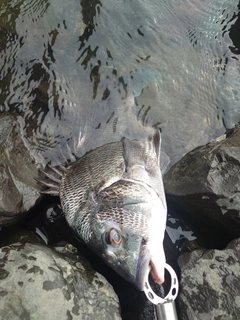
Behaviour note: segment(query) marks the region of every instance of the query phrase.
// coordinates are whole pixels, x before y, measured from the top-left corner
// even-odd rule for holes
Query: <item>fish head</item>
[[[92,218],[89,218],[90,227],[89,232],[90,236],[87,242],[88,246],[94,251],[113,269],[126,280],[136,285],[141,291],[144,290],[144,280],[148,275],[150,266],[152,276],[154,281],[158,283],[164,282],[164,274],[165,256],[163,247],[163,243],[166,221],[166,208],[154,190],[148,186],[140,182],[123,180],[115,183],[101,192],[94,202],[97,203],[95,214],[93,214],[94,210],[91,209],[92,214]],[[113,198],[117,193],[117,199]]]

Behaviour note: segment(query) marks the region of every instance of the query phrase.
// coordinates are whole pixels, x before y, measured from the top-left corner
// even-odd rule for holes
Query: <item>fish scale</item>
[[[67,221],[71,226],[75,211],[77,210],[84,198],[87,192],[89,192],[95,187],[104,183],[111,184],[111,177],[116,176],[116,180],[122,172],[121,166],[123,163],[122,156],[121,143],[112,143],[102,148],[98,148],[87,154],[69,167],[67,172],[63,176],[60,188],[60,196],[61,204],[65,213]]]
[[[145,216],[140,214],[136,214],[136,212],[135,211],[125,210],[121,208],[117,207],[112,207],[101,211],[98,215],[101,221],[102,220],[113,220],[113,216],[114,217],[114,221],[126,227],[131,228],[138,231],[143,237],[143,240],[146,241],[148,240],[148,218]]]
[[[104,202],[104,205],[108,205],[109,206],[118,203],[122,205],[122,204],[127,203],[137,203],[146,202],[150,200],[152,196],[148,189],[143,189],[142,185],[138,183],[135,183],[131,181],[121,180],[119,180],[108,188],[106,188],[99,193],[97,202],[98,201]]]

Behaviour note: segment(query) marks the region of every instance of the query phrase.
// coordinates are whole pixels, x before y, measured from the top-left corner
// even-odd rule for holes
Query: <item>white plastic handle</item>
[[[152,303],[156,305],[158,304],[162,304],[170,301],[174,301],[177,296],[179,288],[179,285],[177,277],[175,272],[171,266],[167,264],[165,264],[165,269],[167,269],[171,277],[171,287],[169,291],[169,292],[165,298],[162,298],[156,295],[154,291],[152,289],[149,283],[148,279],[149,273],[151,269],[149,265],[149,271],[146,275],[146,277],[144,283],[145,283],[144,287],[144,291],[147,297]]]

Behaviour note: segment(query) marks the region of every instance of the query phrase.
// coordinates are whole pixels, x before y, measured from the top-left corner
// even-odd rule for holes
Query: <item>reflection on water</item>
[[[180,252],[182,248],[181,245],[178,245],[178,242],[181,243],[181,240],[185,240],[186,239],[190,242],[196,240],[197,238],[194,234],[192,230],[184,230],[182,226],[181,226],[176,218],[170,217],[168,220],[168,224],[166,228],[166,230],[170,239],[171,239],[172,243],[176,244],[176,248],[179,249]]]
[[[86,0],[68,2],[61,0],[9,1],[3,0],[0,5],[0,111],[17,114],[26,143],[34,156],[44,163],[51,160],[53,164],[74,156],[82,156],[85,152],[102,144],[118,140],[125,136],[135,138],[148,133],[151,126],[160,127],[163,133],[163,148],[173,163],[180,159],[182,155],[199,145],[205,143],[221,134],[240,120],[239,95],[240,68],[239,63],[239,13],[238,2],[234,0],[224,0],[220,2],[209,0],[202,2],[195,0],[146,1]]]

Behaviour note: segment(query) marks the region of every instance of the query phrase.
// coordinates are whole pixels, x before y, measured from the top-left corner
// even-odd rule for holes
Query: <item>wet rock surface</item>
[[[16,243],[11,245],[1,248],[0,255],[1,259],[0,278],[0,319],[91,319],[121,319],[118,299],[110,284],[99,274],[91,269],[89,265],[85,260],[72,252],[72,246],[59,247],[54,250],[46,246],[40,244],[26,243]]]
[[[38,176],[38,167],[40,166],[31,156],[21,136],[20,127],[15,117],[7,115],[0,117],[0,195],[0,226],[11,224],[23,217],[25,213],[31,209],[40,198],[39,187],[35,180]]]
[[[240,236],[240,180],[239,176],[240,160],[240,131],[239,126],[231,130],[227,131],[226,135],[222,139],[211,142],[205,146],[199,147],[186,155],[183,159],[171,168],[164,178],[165,188],[169,202],[179,210],[184,212],[186,219],[194,225],[198,229],[208,231],[215,234],[215,239],[219,246],[224,246],[228,242],[233,239]]]
[[[186,253],[181,256],[178,261],[181,269],[181,291],[178,298],[179,310],[179,316],[181,320],[238,320],[240,316],[240,288],[239,284],[240,278],[240,239],[236,239],[229,244],[225,250],[197,250],[190,253]]]

